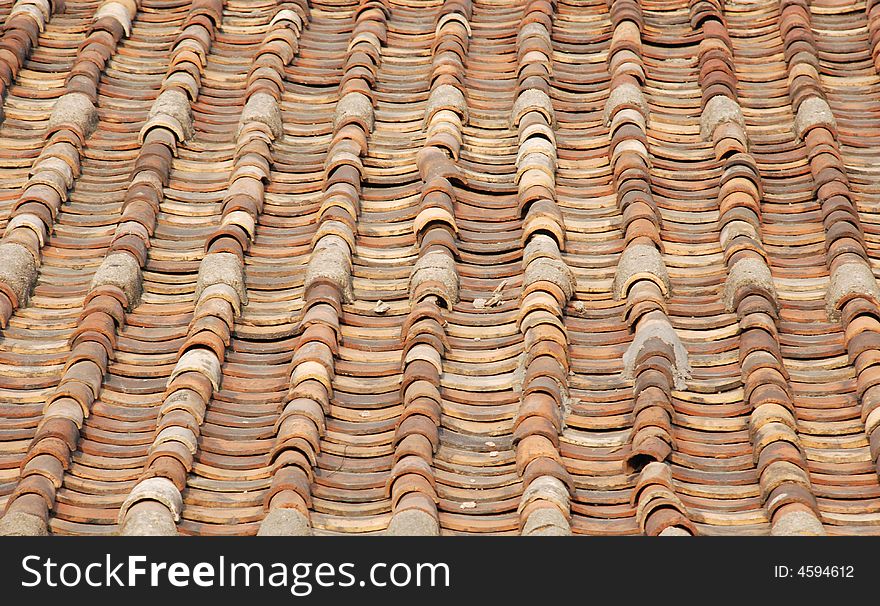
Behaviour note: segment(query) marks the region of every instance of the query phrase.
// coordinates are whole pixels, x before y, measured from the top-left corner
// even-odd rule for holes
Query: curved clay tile
[[[0,51],[0,534],[256,535],[437,534],[574,535],[872,534],[880,527],[880,307],[876,99],[880,91],[880,11],[876,2],[761,0],[738,5],[714,0],[332,0],[15,0],[4,3]]]

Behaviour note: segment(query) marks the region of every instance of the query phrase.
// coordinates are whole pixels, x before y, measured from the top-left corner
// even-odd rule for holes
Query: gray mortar
[[[110,285],[119,287],[125,295],[128,302],[128,309],[135,307],[139,301],[142,291],[142,279],[140,266],[133,256],[125,252],[117,252],[107,256],[93,277],[90,288],[93,289],[99,286]]]
[[[770,270],[766,263],[763,259],[755,258],[747,258],[739,261],[731,268],[725,282],[723,297],[725,308],[729,313],[735,311],[737,294],[743,287],[756,287],[766,293],[773,302],[777,305],[777,294]]]
[[[328,234],[321,238],[315,248],[307,267],[304,284],[305,289],[309,288],[311,284],[320,279],[325,279],[334,283],[340,288],[345,302],[350,302],[354,300],[354,296],[351,281],[351,269],[350,250],[347,243],[339,236]]]
[[[658,338],[669,346],[674,351],[673,376],[675,389],[682,390],[686,388],[686,381],[692,376],[688,358],[688,353],[672,326],[668,322],[654,321],[638,326],[632,343],[623,356],[624,368],[623,377],[629,380],[634,378],[635,364],[643,347],[649,339]]]
[[[243,127],[250,122],[259,122],[265,124],[269,128],[274,139],[280,137],[283,131],[282,122],[282,118],[278,102],[272,95],[263,92],[259,92],[252,95],[245,106],[240,121],[240,125],[236,137],[238,137]]]
[[[511,115],[511,122],[512,126],[517,126],[524,115],[531,111],[537,111],[545,115],[549,124],[552,126],[555,124],[555,115],[551,100],[545,92],[539,89],[527,89],[518,96],[513,108]]]
[[[794,511],[781,515],[772,526],[771,531],[771,536],[824,536],[826,533],[820,520],[814,515],[805,511]]]
[[[459,279],[454,259],[449,254],[439,251],[434,251],[420,257],[415,264],[410,280],[410,291],[411,295],[417,291],[420,284],[426,281],[435,281],[441,283],[443,292],[432,293],[444,298],[450,307],[459,301]]]
[[[334,128],[337,129],[351,117],[353,117],[364,124],[367,133],[372,132],[374,121],[374,114],[372,103],[368,97],[362,93],[356,92],[350,92],[341,98],[337,104],[334,117]]]
[[[164,509],[154,508],[149,509],[134,507],[120,529],[120,534],[124,536],[155,536],[162,537],[178,535],[176,524],[170,512]]]
[[[396,513],[393,517],[386,532],[387,536],[439,536],[439,525],[436,519],[426,511],[415,509],[409,509]]]
[[[538,258],[544,257],[554,259],[558,259],[561,257],[557,241],[550,236],[540,233],[536,233],[530,237],[524,249],[523,264],[527,267],[530,263]]]
[[[615,299],[625,299],[631,280],[634,275],[649,273],[666,296],[671,292],[671,285],[665,264],[660,253],[654,246],[637,244],[626,248],[620,257],[613,285]]]
[[[649,112],[647,103],[640,88],[632,83],[624,83],[613,88],[606,102],[603,114],[603,119],[606,125],[610,125],[613,116],[619,107],[626,105],[632,105],[636,107],[643,116],[647,116]]]
[[[836,132],[837,127],[835,119],[831,110],[827,102],[819,96],[813,96],[803,101],[799,107],[795,121],[795,131],[799,139],[803,139],[804,135],[811,129],[817,127],[822,126],[827,128],[833,132]]]
[[[22,306],[26,304],[37,277],[37,268],[36,261],[32,253],[25,246],[12,242],[0,244],[0,281],[6,284],[13,292],[18,300],[18,305]]]
[[[308,519],[299,511],[295,509],[281,508],[270,510],[262,521],[257,536],[312,536],[312,531]]]
[[[714,95],[706,104],[701,115],[701,125],[700,134],[703,139],[708,141],[712,139],[715,130],[719,125],[727,123],[733,123],[739,126],[745,135],[745,121],[739,104],[735,101],[724,95]]]
[[[870,300],[880,303],[880,292],[874,275],[870,267],[865,263],[848,263],[838,266],[831,276],[829,285],[826,295],[826,312],[830,318],[837,320],[841,314],[839,308],[842,298],[852,294],[858,294]]]
[[[562,512],[557,507],[548,507],[535,510],[529,517],[523,527],[522,532],[522,536],[567,536],[571,535],[571,529],[569,524]]]
[[[199,269],[198,279],[194,297],[197,302],[203,291],[209,287],[218,284],[226,284],[235,290],[242,304],[247,305],[248,299],[244,273],[241,260],[236,254],[220,252],[206,255],[202,260]]]
[[[59,98],[54,107],[48,122],[48,129],[51,130],[72,124],[82,133],[84,138],[88,138],[93,132],[97,126],[98,120],[97,110],[91,100],[85,95],[81,93],[68,93]]]
[[[449,110],[454,112],[459,115],[463,124],[467,123],[469,116],[468,108],[466,100],[462,92],[454,86],[447,84],[439,86],[432,90],[425,111],[423,124],[423,128],[426,128],[434,114],[441,110]]]
[[[150,110],[149,117],[151,118],[162,115],[172,119],[181,126],[184,140],[190,139],[194,134],[193,121],[191,107],[188,96],[180,90],[175,88],[171,88],[164,91],[155,101]]]
[[[530,262],[526,268],[524,273],[523,284],[524,289],[533,284],[539,281],[547,281],[559,287],[564,294],[566,301],[570,300],[576,288],[576,282],[573,274],[565,262],[560,259],[555,259],[547,257],[538,257]]]
[[[0,536],[48,536],[48,528],[46,523],[41,517],[21,511],[9,511],[0,520]]]

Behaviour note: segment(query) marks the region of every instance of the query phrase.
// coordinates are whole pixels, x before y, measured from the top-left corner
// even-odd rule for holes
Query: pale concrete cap
[[[777,294],[770,270],[765,261],[758,258],[747,258],[739,261],[731,268],[725,283],[723,298],[726,310],[730,312],[735,311],[739,299],[738,292],[745,287],[757,288],[764,292],[773,303],[777,306]]]
[[[714,95],[706,104],[701,115],[701,127],[700,131],[701,137],[705,140],[711,140],[715,130],[719,125],[726,123],[733,123],[739,126],[745,135],[745,123],[740,106],[737,102],[724,95]]]
[[[266,516],[261,523],[257,536],[312,536],[312,531],[309,521],[304,514],[295,509],[283,508],[272,509]]]
[[[664,296],[669,296],[671,289],[671,284],[665,264],[659,251],[654,246],[638,244],[626,247],[619,260],[613,286],[615,299],[625,299],[630,288],[636,281],[644,279],[649,280],[657,284]]]
[[[177,527],[172,514],[163,504],[155,501],[142,501],[133,505],[128,511],[127,515],[121,525],[120,534],[124,536],[178,536]]]
[[[568,521],[560,510],[554,506],[534,510],[525,523],[521,532],[522,536],[567,536],[571,535],[571,529]]]
[[[663,319],[646,319],[640,322],[636,330],[634,340],[623,356],[624,367],[623,376],[627,379],[634,379],[635,364],[643,347],[648,340],[655,338],[659,339],[672,348],[674,354],[673,373],[675,389],[682,390],[686,388],[686,381],[691,377],[691,369],[688,358],[688,353],[668,319],[664,317]]]
[[[348,243],[342,238],[335,235],[329,234],[322,237],[315,246],[306,271],[304,286],[306,290],[317,280],[326,279],[336,284],[339,288],[346,303],[354,300],[354,296],[351,281],[351,253]]]
[[[449,254],[439,251],[434,251],[426,254],[419,258],[414,267],[410,280],[410,295],[413,303],[418,302],[413,299],[417,293],[423,296],[426,292],[420,292],[420,285],[428,281],[437,283],[428,288],[428,294],[434,294],[444,299],[449,308],[459,300],[459,278],[454,260]]]
[[[660,532],[658,536],[688,536],[686,537],[694,536],[689,532],[681,527],[675,526],[670,526],[665,528]]]
[[[0,244],[0,281],[8,286],[16,296],[19,306],[24,305],[28,299],[37,277],[37,267],[35,258],[28,248],[22,245],[12,242]]]
[[[462,92],[454,86],[448,84],[444,84],[433,89],[429,97],[425,112],[423,124],[423,128],[427,126],[430,122],[432,117],[439,111],[444,110],[449,110],[454,112],[460,117],[463,124],[468,122],[469,117],[468,106],[465,98]]]
[[[640,88],[634,84],[630,83],[624,83],[613,88],[606,102],[603,114],[603,119],[606,125],[610,125],[612,117],[621,106],[634,106],[643,116],[647,116],[649,112],[648,105]]]
[[[819,96],[813,96],[803,101],[799,107],[795,121],[795,132],[801,140],[807,132],[813,128],[820,127],[827,127],[831,132],[836,132],[837,127],[835,119],[831,110],[827,102]]]
[[[198,301],[203,291],[209,287],[218,284],[225,284],[231,287],[237,294],[241,303],[246,305],[248,301],[247,291],[242,263],[239,257],[233,253],[218,252],[206,255],[200,263],[198,279],[194,296],[195,300]]]
[[[398,512],[394,515],[386,532],[387,536],[439,536],[439,524],[435,517],[425,511],[417,509],[409,509]]]
[[[556,239],[543,233],[535,233],[529,239],[525,246],[523,256],[523,264],[526,268],[533,261],[539,258],[559,259],[561,257],[559,247]]]
[[[125,295],[128,302],[128,308],[131,309],[136,306],[140,298],[142,290],[142,282],[141,269],[138,262],[132,255],[125,252],[116,252],[107,256],[93,277],[90,288],[93,289],[100,286],[109,285],[115,286],[121,289]]]
[[[372,103],[368,97],[362,93],[356,92],[350,92],[342,97],[337,104],[334,117],[334,130],[353,120],[360,123],[368,134],[372,131],[374,123],[374,113]]]
[[[180,492],[171,480],[163,477],[152,477],[140,481],[132,490],[120,508],[119,521],[123,523],[130,508],[142,501],[155,501],[162,504],[168,511],[173,522],[178,522],[183,505]]]
[[[855,295],[864,297],[880,304],[880,290],[871,268],[865,263],[852,262],[839,265],[831,275],[830,282],[826,295],[826,312],[829,317],[836,320],[840,315],[840,308],[842,303]]]
[[[824,536],[826,533],[821,522],[814,514],[804,511],[792,511],[778,516],[772,525],[771,530],[771,536]]]
[[[191,106],[187,94],[175,87],[162,92],[154,102],[149,113],[150,119],[141,131],[145,133],[152,125],[165,125],[170,127],[182,141],[190,139],[194,133]],[[171,125],[176,125],[180,128],[174,129]]]
[[[536,111],[544,115],[548,123],[552,126],[555,122],[555,114],[550,97],[543,91],[539,89],[527,89],[518,96],[513,108],[510,121],[512,126],[518,126],[520,121],[525,114],[532,111]]]
[[[46,523],[41,517],[22,511],[8,511],[0,520],[0,536],[48,536],[48,527]]]
[[[518,511],[520,512],[529,504],[535,501],[540,500],[546,501],[552,503],[562,511],[570,511],[570,497],[568,489],[562,481],[553,476],[540,476],[529,483],[528,487],[524,491],[519,504]]]
[[[283,133],[281,112],[278,101],[271,94],[263,92],[259,92],[252,95],[249,99],[242,113],[238,130],[236,137],[240,136],[242,128],[247,124],[253,122],[259,122],[265,124],[269,129],[272,134],[273,138],[278,138]]]
[[[575,277],[565,262],[560,259],[556,259],[545,256],[541,256],[533,259],[526,267],[523,279],[523,289],[527,288],[539,281],[547,281],[559,287],[564,294],[566,301],[570,300],[576,289]]]
[[[72,124],[81,132],[84,138],[88,138],[97,126],[98,122],[97,110],[91,100],[85,95],[81,93],[68,93],[59,98],[54,107],[48,123],[48,129],[51,131],[64,126]]]

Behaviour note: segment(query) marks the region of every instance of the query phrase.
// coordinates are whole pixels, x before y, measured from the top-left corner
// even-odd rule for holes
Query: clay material
[[[170,513],[174,522],[179,520],[183,504],[181,495],[178,489],[169,479],[162,477],[151,477],[141,481],[136,485],[120,507],[119,518],[120,523],[124,522],[129,508],[141,501],[157,501],[166,507]]]

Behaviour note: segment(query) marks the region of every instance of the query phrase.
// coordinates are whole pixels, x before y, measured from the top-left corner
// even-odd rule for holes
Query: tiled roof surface
[[[880,115],[880,5],[836,0],[328,0],[0,0],[0,93],[0,504],[3,534],[502,534],[873,534],[880,530],[880,293],[871,267],[880,261]]]

